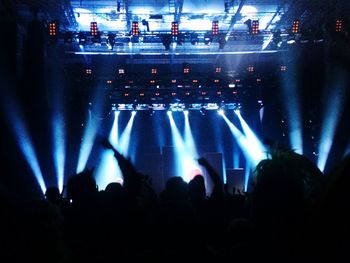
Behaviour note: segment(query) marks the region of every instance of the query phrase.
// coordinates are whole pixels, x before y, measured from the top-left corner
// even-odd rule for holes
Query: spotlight
[[[224,110],[223,109],[219,109],[218,112],[219,115],[222,116],[224,115]]]
[[[167,112],[168,116],[172,115],[172,111],[171,110],[167,110]]]
[[[184,115],[188,115],[189,113],[189,111],[187,110],[185,110],[183,111]]]
[[[338,20],[337,18],[336,23],[335,31],[338,32],[338,33],[343,31],[343,20],[339,19]]]

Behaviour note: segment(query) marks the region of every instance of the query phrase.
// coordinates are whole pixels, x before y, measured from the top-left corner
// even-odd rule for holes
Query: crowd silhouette
[[[291,151],[278,149],[270,153],[271,157],[260,162],[255,170],[252,191],[248,193],[242,193],[234,189],[232,194],[206,159],[200,158],[197,162],[206,169],[214,186],[210,195],[206,196],[205,179],[202,175],[197,175],[187,184],[180,176],[169,178],[164,189],[158,196],[153,189],[149,177],[138,172],[133,163],[118,152],[107,141],[103,144],[113,152],[123,174],[124,184],[110,183],[104,191],[99,191],[94,178],[94,169],[87,169],[81,173],[71,176],[65,190],[67,197],[63,197],[57,188],[53,187],[48,188],[44,200],[23,200],[1,188],[1,246],[3,262],[95,262],[176,261],[180,260],[249,262],[265,260],[286,262],[300,260],[318,261],[322,260],[343,261],[348,258],[347,249],[349,238],[348,194],[350,158],[345,158],[331,174],[325,176],[306,158]]]

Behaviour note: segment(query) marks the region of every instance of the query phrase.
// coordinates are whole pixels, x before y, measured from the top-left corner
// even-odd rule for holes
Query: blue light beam
[[[79,153],[78,163],[76,171],[78,173],[82,172],[85,168],[91,152],[96,137],[98,124],[97,119],[92,116],[92,112],[89,108],[88,115],[88,121],[86,129],[85,129]]]
[[[246,137],[256,149],[256,151],[263,152],[265,152],[266,154],[267,150],[266,147],[263,145],[259,139],[248,125],[241,115],[241,114],[239,110],[234,110],[235,114],[237,115],[239,119],[244,133]]]
[[[252,144],[234,124],[225,116],[225,114],[220,115],[222,116],[226,123],[228,125],[233,136],[236,138],[237,142],[246,158],[247,159],[251,160],[252,164],[256,166],[261,160],[265,159],[265,155],[263,151],[259,149],[257,149]]]
[[[125,156],[127,156],[129,150],[130,138],[134,120],[136,115],[136,111],[132,111],[131,116],[123,132],[120,137],[119,142],[119,143],[116,148],[119,152]]]
[[[287,115],[288,119],[289,135],[290,144],[292,148],[295,152],[299,154],[303,154],[303,139],[302,135],[303,133],[302,124],[302,120],[299,97],[300,99],[298,88],[296,81],[298,79],[297,76],[293,75],[293,69],[288,69],[287,71],[282,73],[282,80],[283,84],[282,87],[282,91],[286,109],[285,108]]]
[[[20,115],[14,105],[11,105],[8,101],[7,107],[7,111],[10,124],[13,129],[15,136],[16,141],[24,157],[32,171],[41,190],[44,195],[46,191],[46,186],[40,166],[31,140],[26,127]]]
[[[191,156],[192,156],[197,159],[199,158],[196,146],[194,140],[190,125],[189,118],[189,113],[188,111],[184,111],[185,124],[184,127],[184,136],[185,144]]]
[[[330,151],[332,146],[336,130],[339,123],[340,116],[343,109],[346,92],[346,73],[342,72],[342,73],[336,75],[335,83],[332,89],[332,95],[327,97],[328,99],[324,108],[324,116],[322,126],[319,146],[318,151],[319,157],[317,163],[318,168],[322,171],[324,171],[328,157]]]
[[[57,182],[59,190],[62,194],[63,189],[64,179],[65,155],[65,138],[64,125],[64,121],[61,115],[57,114],[56,114],[52,121],[53,137],[53,145],[54,147],[53,152],[55,171],[56,169]]]
[[[183,181],[189,182],[195,174],[193,173],[201,173],[201,170],[197,164],[194,158],[190,153],[183,139],[182,138],[180,133],[173,118],[172,113],[171,111],[168,111],[168,113],[171,129],[172,135],[172,139],[175,147],[176,153],[176,172],[185,180]]]
[[[122,183],[122,176],[121,171],[114,156],[113,151],[109,150],[105,150],[102,155],[100,163],[96,171],[96,180],[100,190],[105,189],[108,184],[113,182],[117,182]],[[109,136],[109,140],[114,147],[118,146],[119,127],[118,123],[119,119],[119,111],[114,111],[114,119],[112,127]]]

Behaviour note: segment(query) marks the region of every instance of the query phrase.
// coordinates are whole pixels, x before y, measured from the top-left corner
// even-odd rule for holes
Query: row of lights
[[[249,29],[249,33],[256,36],[259,32],[259,20],[247,20],[245,23],[247,24]],[[56,37],[58,33],[58,23],[55,21],[50,21],[48,25],[48,34],[52,37]],[[175,20],[171,25],[171,36],[179,36],[179,23]],[[95,37],[99,34],[97,22],[90,22],[90,34]],[[139,27],[139,23],[133,20],[132,25],[131,35],[136,36],[140,35]],[[295,34],[300,32],[300,21],[297,19],[295,19],[292,24],[291,32]],[[219,35],[219,21],[216,20],[212,22],[212,26],[211,35]],[[336,19],[335,24],[335,32],[343,32],[343,19]]]
[[[117,70],[117,74],[120,75],[124,75],[125,73],[125,69],[121,68]],[[255,71],[255,67],[251,65],[247,67],[247,71],[249,72],[253,72]],[[189,74],[190,72],[190,68],[186,66],[186,67],[183,68],[183,73],[185,74]],[[158,74],[158,72],[157,68],[151,68],[151,74],[154,75]],[[280,71],[287,71],[287,66],[285,65],[281,65],[280,67]],[[222,72],[222,68],[220,67],[216,67],[215,69],[215,73],[220,73]],[[85,72],[88,75],[92,75],[92,69],[86,69]],[[176,83],[176,80],[172,80],[172,83]]]

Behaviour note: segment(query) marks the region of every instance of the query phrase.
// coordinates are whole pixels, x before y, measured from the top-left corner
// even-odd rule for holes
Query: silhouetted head
[[[108,196],[112,197],[119,198],[123,196],[124,190],[121,184],[119,183],[114,182],[109,184],[108,184],[106,188],[105,187],[105,192]]]
[[[165,195],[166,193],[166,199],[173,201],[184,201],[188,199],[188,186],[186,182],[180,177],[173,177],[169,179],[166,184]]]
[[[206,196],[206,192],[205,185],[204,177],[201,175],[197,175],[189,182],[188,187],[189,195],[190,199],[192,202],[196,202],[200,201],[205,200]]]
[[[92,171],[87,170],[81,173],[72,176],[69,180],[67,187],[68,198],[73,200],[74,201],[79,201],[90,198],[92,196],[98,191],[97,188],[96,182],[93,176],[92,175]]]

